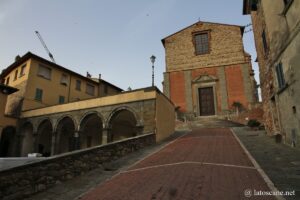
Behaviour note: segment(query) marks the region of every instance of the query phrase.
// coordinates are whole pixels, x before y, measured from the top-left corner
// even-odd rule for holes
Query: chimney
[[[15,58],[15,62],[19,60],[21,58],[20,55],[17,55]]]
[[[87,71],[86,77],[91,78],[91,74],[88,72]]]

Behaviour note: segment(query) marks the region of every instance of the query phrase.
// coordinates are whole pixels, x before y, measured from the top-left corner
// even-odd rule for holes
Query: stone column
[[[38,153],[38,133],[36,132],[31,133],[33,134],[33,148],[32,146],[33,153]]]
[[[135,136],[143,134],[143,130],[144,126],[142,125],[136,125],[135,130],[135,134],[136,132]]]
[[[109,129],[107,128],[103,128],[102,133],[102,144],[106,144],[109,143]]]
[[[249,64],[242,64],[241,67],[243,79],[245,95],[249,103],[253,103],[253,98],[254,90],[253,92],[251,82],[249,68]]]
[[[57,136],[56,132],[53,132],[52,134],[51,141],[52,139],[51,144],[51,156],[55,155],[58,151],[58,145],[56,145],[56,134]]]
[[[219,86],[221,88],[219,88],[221,100],[221,109],[223,113],[221,114],[226,114],[223,112],[229,109],[228,104],[228,98],[227,85],[225,72],[225,68],[223,67],[218,67],[217,74],[218,72]]]
[[[73,149],[75,150],[79,150],[80,148],[80,131],[75,131],[74,134],[74,145]]]
[[[185,90],[185,97],[186,107],[186,111],[190,118],[191,116],[192,118],[193,112],[193,106],[192,93],[192,89],[191,70],[186,70],[185,72],[184,70],[184,74]]]

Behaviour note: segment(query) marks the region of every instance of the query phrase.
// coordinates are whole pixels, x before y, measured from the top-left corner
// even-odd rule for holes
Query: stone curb
[[[237,136],[232,128],[230,128],[230,130],[233,135],[240,145],[245,152],[248,157],[252,163],[264,180],[267,184],[270,189],[274,192],[278,192],[278,190],[274,185],[274,184],[264,171],[252,156],[250,153],[243,144]],[[281,200],[287,200],[282,196],[276,195],[278,196],[274,196],[276,199]]]

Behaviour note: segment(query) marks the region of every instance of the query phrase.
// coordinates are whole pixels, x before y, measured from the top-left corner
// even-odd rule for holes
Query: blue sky
[[[242,25],[250,24],[250,16],[242,16],[242,0],[236,0],[226,1],[222,0],[123,0],[0,0],[0,71],[13,62],[16,55],[24,55],[28,50],[49,60],[47,54],[34,32],[35,30],[39,31],[58,64],[84,75],[87,71],[95,77],[101,72],[102,78],[124,89],[130,87],[134,89],[151,85],[151,63],[149,58],[153,53],[156,57],[155,68],[155,83],[161,90],[165,65],[165,55],[161,39],[200,20],[206,21]],[[244,44],[246,51],[252,55],[254,61],[256,56],[252,32],[244,34]],[[257,64],[253,63],[256,74],[258,80]]]

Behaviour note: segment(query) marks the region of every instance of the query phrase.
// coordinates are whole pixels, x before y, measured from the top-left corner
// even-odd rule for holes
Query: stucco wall
[[[117,94],[121,92],[114,87],[110,85],[105,83],[106,82],[100,81],[99,92],[100,97],[111,95]],[[107,89],[106,88],[107,92],[105,92],[105,86]]]
[[[24,102],[27,102],[30,97],[25,96],[26,89],[28,81],[29,74],[31,67],[31,59],[30,59],[26,62],[25,62],[18,66],[10,73],[5,77],[5,81],[9,77],[10,77],[9,86],[13,87],[18,89],[18,91],[8,96],[5,113],[12,116],[17,116],[21,113]],[[20,77],[19,75],[21,70],[22,65],[23,66],[26,65],[25,72],[24,70],[24,75]],[[15,74],[16,70],[18,70],[18,75],[16,80],[15,78]]]
[[[156,98],[156,141],[161,141],[169,136],[174,133],[175,123],[175,108],[174,106],[163,94],[157,93]]]
[[[0,91],[0,137],[1,139],[1,135],[2,129],[6,127],[7,126],[16,126],[16,119],[5,116],[5,108],[6,104],[7,96],[8,95],[4,94]]]
[[[23,111],[31,109],[59,104],[59,96],[65,96],[65,103],[69,102],[98,97],[98,84],[91,80],[89,83],[95,87],[95,94],[93,95],[86,94],[86,87],[87,81],[81,77],[72,75],[66,72],[61,70],[44,64],[36,60],[32,60],[30,73],[26,90],[25,96],[27,100],[23,107]],[[42,77],[38,76],[38,72],[39,64],[42,64],[47,67],[51,68],[51,80],[46,79]],[[41,102],[35,100],[36,87],[43,90],[43,98]],[[61,78],[62,74],[66,74],[68,77],[68,85],[61,85]],[[81,80],[81,90],[76,90],[76,80]]]
[[[129,102],[140,101],[150,99],[155,99],[155,91],[150,91],[138,90],[140,91],[135,91],[127,93],[123,93],[116,95],[98,98],[90,99],[83,101],[74,102],[66,104],[59,105],[38,109],[22,112],[21,118],[25,118],[46,115],[62,112],[66,112],[70,111],[79,110],[98,107],[103,106],[107,106],[124,103]]]
[[[286,142],[291,145],[292,137],[292,131],[294,130],[298,138],[298,142],[300,141],[300,100],[299,102],[300,96],[300,86],[299,82],[300,78],[300,68],[299,70],[300,63],[300,59],[299,55],[300,49],[300,34],[299,34],[288,47],[284,52],[280,58],[283,67],[285,72],[285,77],[288,87],[277,96],[278,103],[281,120],[281,126],[286,136]],[[296,146],[300,146],[299,143]],[[295,110],[292,108],[295,107]]]
[[[271,135],[279,132],[284,136],[285,140],[288,144],[291,144],[292,132],[295,132],[299,144],[300,128],[300,120],[299,111],[300,107],[299,102],[299,86],[298,81],[300,78],[300,71],[298,67],[300,63],[299,57],[300,47],[300,41],[299,37],[300,27],[300,16],[299,18],[300,1],[292,1],[289,7],[285,7],[284,2],[280,0],[266,0],[260,1],[257,12],[251,12],[254,31],[255,41],[257,51],[260,70],[260,75],[264,113],[265,125],[269,134]],[[285,82],[288,84],[283,88],[279,88],[275,66],[281,62],[282,64]],[[268,48],[268,52],[266,54],[263,49],[261,34],[265,29]],[[300,146],[298,143],[296,146]]]

